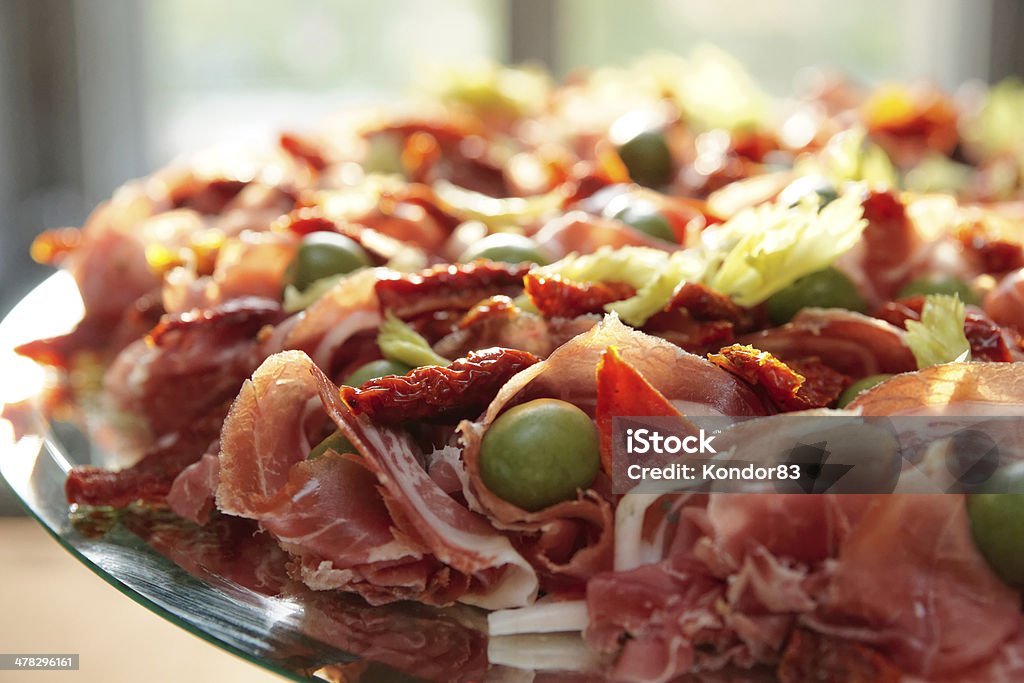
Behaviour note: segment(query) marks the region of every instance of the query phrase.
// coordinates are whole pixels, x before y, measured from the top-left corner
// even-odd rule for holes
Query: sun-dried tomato
[[[74,468],[69,474],[65,484],[65,494],[69,503],[100,506],[124,507],[137,501],[149,503],[163,503],[178,473],[199,459],[217,437],[222,421],[220,416],[210,416],[194,423],[182,431],[160,441],[158,446],[151,448],[137,464],[125,469],[114,471],[88,466]]]
[[[771,354],[747,345],[735,344],[724,348],[717,354],[709,354],[709,360],[753,386],[762,388],[769,400],[782,412],[825,407],[833,403],[839,395],[851,382],[850,378],[826,366],[818,358],[810,358],[784,363]]]
[[[981,269],[987,273],[1004,273],[1024,267],[1024,249],[1020,243],[1002,239],[990,233],[981,222],[974,222],[962,228],[957,234],[957,239],[969,253],[973,253],[980,262]]]
[[[221,213],[229,202],[233,199],[249,184],[248,180],[224,177],[209,179],[192,179],[172,189],[171,194],[171,202],[175,208],[188,208],[203,214],[211,215]]]
[[[492,348],[471,352],[464,358],[455,361],[447,367],[431,366],[415,368],[404,376],[388,376],[368,381],[359,388],[341,387],[341,398],[354,412],[366,414],[371,420],[382,423],[394,423],[410,420],[440,419],[451,420],[478,416],[494,398],[498,391],[513,375],[539,361],[537,357],[525,351],[503,348]]]
[[[687,282],[679,287],[664,310],[669,311],[685,309],[694,320],[701,321],[727,321],[738,325],[749,324],[750,318],[749,314],[725,295],[703,284]]]
[[[227,301],[213,308],[201,309],[166,317],[150,331],[147,340],[157,346],[179,345],[183,343],[194,343],[198,338],[208,343],[223,342],[253,338],[264,325],[275,324],[284,318],[284,314],[278,301],[256,297],[244,297]]]
[[[606,304],[625,299],[635,295],[636,291],[631,285],[621,282],[579,282],[566,280],[557,275],[544,276],[529,272],[524,279],[525,292],[537,308],[545,317],[571,317],[591,313],[601,313]]]
[[[529,265],[516,265],[485,261],[477,261],[467,264],[439,265],[416,274],[403,274],[380,280],[375,287],[382,309],[389,310],[402,320],[433,311],[458,309],[467,310],[482,300],[497,295],[518,296],[522,289],[522,279],[529,269]]]
[[[852,641],[821,635],[807,629],[796,629],[790,637],[778,667],[777,676],[780,683],[804,683],[808,681],[835,681],[845,683],[897,683],[904,679],[904,673],[876,650]]]
[[[988,317],[980,313],[968,312],[965,318],[964,331],[970,345],[972,360],[994,362],[1012,362],[1013,359],[1002,328]]]
[[[289,154],[293,157],[306,163],[311,167],[319,171],[326,167],[328,163],[321,151],[314,142],[291,133],[282,133],[279,139],[280,146]]]
[[[458,329],[466,329],[488,320],[512,318],[519,314],[520,310],[509,296],[498,295],[484,300],[477,304],[458,321]]]

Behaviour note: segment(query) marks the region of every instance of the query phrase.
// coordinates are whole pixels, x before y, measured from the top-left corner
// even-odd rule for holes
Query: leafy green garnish
[[[428,342],[404,322],[388,312],[385,321],[381,324],[377,339],[378,345],[382,353],[387,359],[416,367],[430,365],[449,366],[450,361],[434,352]]]
[[[832,201],[818,212],[816,200],[811,197],[791,208],[775,203],[762,205],[743,211],[725,223],[705,230],[702,237],[708,276],[706,282],[711,287],[729,296],[740,306],[756,305],[800,278],[829,266],[836,258],[850,249],[858,242],[866,225],[859,197],[851,193]]]
[[[906,321],[906,341],[912,352],[920,369],[947,362],[970,360],[970,345],[964,333],[965,305],[957,295],[928,295],[925,299],[920,321]]]
[[[283,307],[286,313],[292,314],[304,310],[325,294],[347,274],[337,274],[316,280],[309,287],[301,291],[292,284],[287,285],[284,290]]]
[[[580,282],[600,282],[615,281],[627,283],[638,289],[646,285],[654,273],[663,268],[668,261],[670,255],[662,250],[645,247],[636,247],[629,246],[616,249],[602,247],[593,253],[581,256],[574,253],[550,265],[534,269],[539,275],[550,277],[558,275],[565,279]]]
[[[635,296],[605,305],[605,310],[618,313],[622,320],[633,326],[640,326],[669,303],[676,289],[685,282],[703,283],[729,296],[741,306],[755,306],[800,278],[824,268],[857,243],[866,224],[859,198],[853,193],[833,201],[819,211],[817,201],[811,196],[794,206],[766,204],[743,211],[725,223],[703,230],[701,246],[669,254],[656,249],[640,247],[604,248],[585,256],[571,255],[555,263],[536,270],[542,275],[556,275],[579,282],[608,281],[626,282],[638,290]]]
[[[425,86],[432,94],[443,102],[466,107],[480,113],[494,112],[516,117],[532,115],[542,109],[546,102],[552,86],[550,79],[543,70],[531,67],[508,67],[485,62],[437,69],[427,75]]]
[[[973,144],[985,155],[1008,153],[1018,157],[1024,155],[1024,128],[1019,124],[1024,118],[1024,82],[1012,76],[1001,81],[990,89],[981,108],[975,116],[965,117],[963,134],[966,139]]]
[[[561,208],[565,196],[559,188],[546,194],[527,197],[494,198],[487,195],[462,188],[444,180],[434,183],[433,188],[438,200],[439,208],[464,220],[477,220],[492,228],[500,228],[512,225],[521,225],[540,218]]]
[[[679,251],[671,254],[662,267],[654,271],[633,297],[606,305],[605,310],[617,313],[623,321],[630,325],[641,326],[652,316],[664,309],[671,300],[674,293],[681,284],[688,281],[699,281],[704,273],[705,265],[696,251]]]
[[[727,130],[758,126],[767,116],[769,99],[756,85],[741,63],[719,48],[709,45],[701,45],[694,49],[686,60],[685,69],[679,71],[675,94],[687,120],[705,130],[720,128]]]
[[[804,158],[797,166],[797,170],[800,175],[822,175],[832,182],[837,188],[848,182],[858,182],[863,181],[873,185],[896,187],[899,181],[898,173],[885,151],[876,144],[868,140],[866,130],[858,127],[835,134],[816,156]]]

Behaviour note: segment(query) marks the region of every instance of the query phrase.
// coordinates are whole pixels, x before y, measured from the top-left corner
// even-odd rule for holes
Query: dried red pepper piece
[[[403,320],[429,312],[454,309],[467,310],[482,300],[497,295],[516,296],[522,291],[522,279],[529,269],[528,265],[516,265],[485,261],[477,261],[467,264],[439,265],[416,274],[403,274],[380,280],[375,288],[383,310],[388,310]]]
[[[279,303],[270,299],[255,297],[245,297],[227,301],[214,308],[196,310],[172,316],[167,316],[149,332],[147,340],[156,346],[189,345],[197,342],[214,343],[254,338],[263,326],[280,322],[285,316]]]
[[[212,416],[197,423],[170,438],[161,440],[161,445],[150,449],[138,463],[131,467],[116,472],[91,466],[77,467],[70,472],[65,484],[65,494],[69,503],[98,506],[124,507],[138,501],[154,504],[163,503],[177,475],[188,466],[197,461],[217,437],[222,420],[219,416]]]
[[[717,354],[709,354],[709,360],[755,387],[761,387],[771,402],[782,412],[825,407],[833,403],[839,395],[851,382],[850,378],[826,366],[818,358],[810,358],[784,363],[771,354],[747,345],[735,344],[724,348]]]
[[[321,170],[327,166],[328,162],[314,142],[292,133],[284,133],[280,135],[279,141],[280,147],[293,157],[304,162],[317,171]]]
[[[878,651],[855,642],[821,635],[807,629],[796,629],[790,637],[779,664],[777,675],[780,683],[803,683],[807,681],[832,681],[846,683],[897,683],[904,678],[903,672],[883,656]]]
[[[500,389],[514,374],[540,361],[537,357],[525,351],[503,348],[492,348],[471,352],[464,358],[456,360],[449,367],[431,366],[415,368],[404,376],[387,376],[369,381],[358,388],[341,387],[341,399],[355,412],[365,414],[372,420],[381,423],[395,423],[407,420],[428,419],[458,419],[478,416],[484,410]]]
[[[994,362],[1012,362],[1013,358],[1005,336],[1001,327],[985,315],[973,312],[968,312],[965,318],[964,331],[971,348],[971,360]]]
[[[685,309],[693,319],[700,321],[726,321],[736,324],[749,324],[750,318],[749,314],[725,295],[703,284],[686,282],[677,289],[668,305],[665,307],[665,311]]]
[[[616,347],[609,347],[602,353],[597,366],[597,404],[595,417],[600,437],[600,453],[602,468],[619,483],[620,473],[613,470],[613,416],[640,416],[681,417],[681,413],[637,370],[623,358]]]
[[[631,285],[621,282],[579,282],[566,280],[557,275],[545,276],[530,272],[524,279],[525,292],[540,312],[546,317],[574,317],[585,314],[603,312],[603,308],[606,304],[625,299],[635,295],[636,291]]]

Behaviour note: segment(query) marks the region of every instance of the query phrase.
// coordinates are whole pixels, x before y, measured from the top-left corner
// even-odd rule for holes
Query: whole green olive
[[[801,309],[809,307],[841,308],[862,313],[868,306],[854,283],[844,273],[833,267],[828,267],[801,278],[769,297],[765,303],[769,318],[776,325],[784,324],[793,318]]]
[[[545,265],[549,262],[548,258],[544,255],[535,241],[525,236],[512,233],[494,233],[485,237],[469,247],[459,258],[459,262],[468,262],[478,259],[487,259],[493,261],[509,263],[520,263],[527,262]]]
[[[576,406],[563,401],[552,399],[538,399],[512,408],[501,415],[489,428],[482,441],[480,455],[481,476],[485,485],[499,497],[528,511],[536,511],[560,502],[575,498],[578,490],[588,488],[594,481],[600,466],[598,433],[591,418]]]
[[[1024,462],[1017,462],[1000,469],[985,487],[998,493],[977,493],[967,496],[967,512],[975,543],[994,571],[1008,583],[1018,586],[1024,586]]]
[[[672,155],[665,136],[661,130],[650,129],[640,131],[618,146],[617,151],[633,182],[649,187],[661,187],[671,180],[673,168]]]
[[[912,296],[937,294],[952,295],[956,294],[964,303],[977,305],[981,301],[965,282],[954,276],[937,278],[921,278],[911,281],[898,292],[897,298],[903,298]]]
[[[315,446],[311,450],[307,456],[307,460],[314,460],[323,456],[328,449],[340,454],[345,453],[356,453],[356,448],[340,431],[336,431]]]
[[[371,265],[371,260],[363,248],[357,242],[341,234],[323,231],[310,233],[304,237],[292,262],[288,267],[285,274],[285,283],[293,285],[298,291],[303,291],[316,281],[330,276],[344,274]]]
[[[342,384],[353,387],[359,387],[367,381],[390,375],[406,375],[413,367],[406,364],[386,359],[379,359],[362,365],[353,371],[343,380]]]
[[[855,382],[845,389],[839,397],[837,403],[837,408],[844,408],[863,392],[871,388],[892,377],[892,374],[878,374],[865,377]]]
[[[626,223],[650,236],[673,243],[678,242],[670,224],[664,215],[650,201],[633,199],[613,215],[615,219]]]

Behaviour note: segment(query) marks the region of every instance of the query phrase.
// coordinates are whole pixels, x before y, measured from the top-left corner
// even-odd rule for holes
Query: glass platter
[[[545,680],[561,678],[551,670],[574,668],[587,656],[578,635],[537,636],[536,642],[488,642],[484,613],[464,606],[440,610],[410,603],[376,607],[342,594],[312,592],[286,579],[283,553],[249,521],[223,516],[200,528],[163,513],[138,509],[71,512],[63,494],[67,471],[76,464],[109,462],[108,456],[66,412],[41,408],[54,383],[53,373],[13,353],[14,346],[25,341],[69,331],[83,312],[73,280],[61,272],[37,287],[0,324],[0,472],[30,514],[75,558],[110,584],[141,605],[216,646],[294,681],[533,681],[535,667],[548,670]],[[503,657],[516,656],[515,667],[497,664]]]

